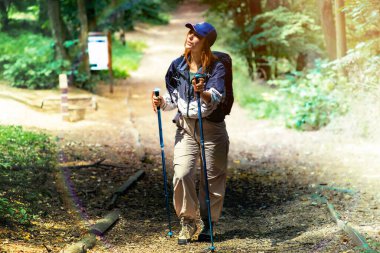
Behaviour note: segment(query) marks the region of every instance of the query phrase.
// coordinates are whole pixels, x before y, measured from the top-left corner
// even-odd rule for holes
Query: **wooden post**
[[[68,88],[67,75],[65,74],[60,74],[59,77],[59,84],[61,91],[61,109],[62,117],[63,121],[69,121],[68,102]]]
[[[112,38],[111,33],[109,30],[107,34],[108,46],[108,65],[110,80],[110,93],[113,93],[113,79],[112,62]]]

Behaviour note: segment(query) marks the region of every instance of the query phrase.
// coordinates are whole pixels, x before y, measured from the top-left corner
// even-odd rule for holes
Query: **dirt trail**
[[[380,224],[379,206],[380,198],[377,184],[380,174],[379,146],[340,137],[329,130],[302,133],[287,129],[271,121],[260,121],[251,119],[246,111],[235,103],[230,116],[226,119],[231,145],[229,171],[225,204],[222,220],[217,227],[218,235],[216,239],[217,252],[355,252],[354,247],[331,219],[325,206],[316,204],[312,197],[315,190],[311,186],[321,183],[360,191],[360,195],[349,196],[335,192],[325,193],[347,220],[353,223],[360,232],[375,240],[379,238]],[[107,171],[94,168],[90,172],[98,178],[97,182],[107,188],[107,182],[114,180],[112,184],[117,185],[138,169],[144,169],[147,173],[144,179],[137,183],[134,189],[120,200],[118,206],[122,212],[122,218],[91,252],[204,252],[208,245],[204,243],[193,243],[183,247],[178,246],[175,238],[166,238],[167,225],[162,184],[160,148],[157,127],[157,117],[152,111],[149,97],[153,89],[157,86],[164,91],[164,76],[171,61],[182,53],[186,30],[184,23],[201,21],[206,8],[192,1],[186,1],[173,14],[169,25],[156,27],[139,26],[136,31],[127,34],[127,40],[144,40],[148,46],[139,68],[128,80],[117,82],[113,94],[108,93],[108,86],[99,86],[98,95],[99,111],[87,115],[86,120],[75,123],[61,123],[58,114],[46,114],[7,100],[0,100],[0,104],[19,110],[17,115],[33,115],[32,119],[0,112],[2,123],[24,125],[41,129],[63,136],[62,150],[67,153],[67,160],[91,160],[103,158],[115,163],[129,165],[128,169]],[[162,113],[169,180],[172,175],[171,162],[175,127],[171,122],[174,112]],[[106,212],[99,203],[87,197],[81,200],[91,218],[99,217]],[[77,193],[90,185],[81,185],[79,179],[89,172],[73,172],[72,179],[77,182]],[[109,197],[112,189],[97,191],[97,199]],[[175,235],[180,225],[175,216],[173,220]],[[144,162],[138,161],[144,155]]]
[[[315,206],[312,202],[311,195],[313,191],[309,186],[321,183],[352,188],[362,191],[367,189],[371,196],[356,197],[352,200],[342,195],[332,198],[340,211],[345,212],[348,219],[355,224],[367,225],[361,232],[369,233],[373,238],[379,230],[379,220],[376,216],[376,209],[369,209],[360,204],[372,199],[371,208],[377,207],[378,199],[374,177],[364,177],[369,174],[379,173],[378,167],[372,168],[366,167],[367,172],[358,172],[345,164],[349,156],[349,165],[360,164],[364,156],[352,157],[352,151],[356,154],[361,150],[365,156],[372,154],[372,158],[379,159],[375,150],[368,151],[355,144],[355,150],[330,131],[303,133],[292,131],[268,121],[259,121],[250,119],[247,112],[235,104],[231,115],[226,120],[231,142],[230,163],[230,172],[223,219],[218,228],[218,252],[250,252],[254,251],[295,252],[335,252],[353,249],[353,245],[347,242],[345,234],[341,232],[331,220],[324,206]],[[156,117],[151,112],[150,95],[155,86],[164,90],[163,78],[170,62],[182,52],[185,30],[182,26],[187,22],[196,22],[203,19],[202,14],[205,8],[188,1],[176,11],[169,25],[164,27],[143,27],[128,35],[128,39],[145,40],[149,46],[138,71],[124,84],[116,88],[115,96],[121,93],[127,94],[128,107],[133,125],[139,132],[139,138],[149,161],[153,161],[154,167],[145,180],[138,185],[135,193],[127,194],[123,219],[105,239],[110,244],[102,249],[107,252],[199,252],[207,248],[207,244],[197,243],[184,247],[177,247],[175,239],[165,238],[165,213],[161,186],[160,159]],[[164,131],[168,168],[171,176],[172,145],[175,127],[170,123],[174,113],[163,113]],[[361,217],[355,216],[355,208],[359,208],[367,213]],[[120,242],[119,233],[125,233],[126,239]],[[178,229],[178,221],[174,220],[174,230]],[[373,160],[372,164],[378,166]]]

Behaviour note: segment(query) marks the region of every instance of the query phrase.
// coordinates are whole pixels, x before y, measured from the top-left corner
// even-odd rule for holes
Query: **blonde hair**
[[[202,67],[202,73],[215,61],[218,59],[212,52],[209,44],[207,40],[203,38],[202,37],[203,42],[202,47],[201,59]],[[183,54],[187,64],[190,66],[191,54],[191,50],[186,48],[185,48],[184,54]],[[187,37],[189,33],[193,31],[190,30],[187,35]],[[185,43],[186,45],[186,41],[185,39]]]

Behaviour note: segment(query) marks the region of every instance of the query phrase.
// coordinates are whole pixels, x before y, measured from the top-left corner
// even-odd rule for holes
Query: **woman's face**
[[[186,49],[190,49],[193,52],[201,52],[203,43],[203,39],[197,35],[195,34],[193,30],[190,30],[187,35],[186,41],[185,43],[185,47]]]

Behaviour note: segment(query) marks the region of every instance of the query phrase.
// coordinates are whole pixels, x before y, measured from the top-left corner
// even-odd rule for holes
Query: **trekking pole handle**
[[[206,79],[206,74],[200,73],[196,73],[194,77],[196,79],[196,83],[198,83],[200,78]]]
[[[158,97],[159,95],[159,90],[160,92],[159,88],[155,88],[154,91],[155,96]],[[160,106],[157,106],[157,109],[160,109]]]
[[[206,78],[206,74],[200,73],[196,73],[194,76],[194,78],[196,82],[197,83],[198,83],[200,78],[206,79],[204,78]],[[200,98],[200,92],[196,92],[198,98]]]

